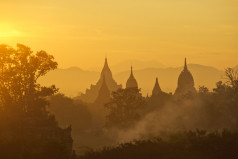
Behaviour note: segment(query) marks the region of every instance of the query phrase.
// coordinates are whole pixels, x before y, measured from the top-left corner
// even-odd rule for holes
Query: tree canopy
[[[133,88],[129,88],[127,89],[120,89],[117,91],[112,93],[112,98],[110,102],[105,105],[106,107],[109,111],[109,113],[107,117],[106,124],[108,126],[112,126],[127,127],[129,126],[140,119],[145,109],[146,102],[139,89]]]
[[[32,111],[38,109],[44,109],[44,104],[36,105],[36,103],[40,103],[45,102],[40,99],[53,94],[57,91],[55,86],[48,87],[44,87],[37,83],[37,80],[51,70],[56,69],[58,64],[54,61],[54,57],[48,54],[44,51],[39,51],[35,53],[28,47],[21,44],[17,44],[17,48],[15,49],[7,45],[0,45],[0,111],[14,110],[21,112],[27,112]]]

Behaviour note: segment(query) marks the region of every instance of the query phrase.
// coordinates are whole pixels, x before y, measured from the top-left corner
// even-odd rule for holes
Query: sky
[[[15,47],[17,43],[25,44],[30,47],[35,51],[44,50],[53,55],[58,63],[60,68],[65,68],[73,66],[77,66],[84,69],[101,67],[106,55],[112,65],[123,61],[132,60],[157,61],[168,67],[174,67],[183,65],[184,57],[188,58],[189,63],[192,63],[213,66],[221,69],[238,65],[238,0],[20,0],[0,0],[0,44],[6,44]]]

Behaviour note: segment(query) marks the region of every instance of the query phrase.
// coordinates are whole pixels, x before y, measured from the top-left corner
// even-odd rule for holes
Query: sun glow
[[[24,35],[24,34],[15,29],[12,29],[11,27],[3,25],[0,25],[0,38],[6,38],[19,37]]]
[[[54,0],[36,0],[32,1],[28,0],[20,1],[14,0],[8,1],[0,0],[0,43],[8,44],[13,46],[17,43],[21,43],[32,47],[36,49],[44,49],[50,53],[52,53],[59,63],[59,67],[64,68],[75,66],[86,69],[100,70],[101,63],[107,51],[111,64],[116,64],[121,62],[134,60],[153,61],[160,63],[168,67],[179,67],[184,57],[188,57],[191,63],[198,63],[204,65],[212,66],[222,69],[236,66],[238,57],[238,47],[237,43],[238,39],[238,4],[237,0],[180,0],[182,1],[168,0],[129,0],[112,1],[106,0],[92,0],[88,1],[78,0],[64,0],[60,1]]]

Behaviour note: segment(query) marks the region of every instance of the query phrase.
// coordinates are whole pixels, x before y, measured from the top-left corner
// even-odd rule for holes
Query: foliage
[[[230,132],[225,130],[221,133],[216,132],[210,133],[206,133],[206,131],[196,130],[198,131],[190,131],[182,133],[175,133],[169,136],[168,139],[162,139],[158,137],[152,140],[140,140],[128,143],[125,143],[115,147],[104,148],[102,151],[96,151],[90,152],[85,155],[80,157],[80,159],[122,159],[126,158],[135,159],[188,159],[223,159],[225,158],[234,159],[238,158],[237,150],[238,144],[238,132]]]
[[[120,89],[117,91],[112,93],[112,97],[111,101],[107,104],[105,106],[109,111],[109,113],[107,117],[106,125],[109,126],[117,126],[123,128],[131,126],[134,122],[138,121],[141,117],[145,108],[146,103],[145,100],[140,92],[140,90],[132,88],[128,88],[130,89]]]
[[[9,159],[44,159],[66,159],[68,158],[67,154],[67,150],[65,145],[66,144],[61,141],[57,139],[51,139],[42,141],[40,140],[32,140],[32,138],[27,138],[23,141],[24,140],[15,140],[12,142],[8,142],[6,143],[0,142],[0,158]]]
[[[53,115],[50,115],[47,109],[48,104],[46,97],[54,94],[58,90],[55,86],[47,87],[42,86],[36,81],[48,72],[57,68],[57,62],[54,61],[54,57],[48,54],[44,51],[40,51],[35,53],[28,47],[17,43],[17,48],[15,49],[5,45],[0,45],[0,158],[11,159],[35,159],[46,158],[68,159],[70,151],[68,145],[72,139],[70,137],[70,129],[66,129],[64,130],[58,127],[58,124]]]
[[[226,73],[227,80],[224,82],[221,81],[217,82],[216,86],[217,87],[213,89],[213,92],[204,94],[203,95],[207,99],[202,98],[203,101],[207,107],[212,107],[213,109],[213,113],[216,113],[216,117],[219,122],[224,124],[225,125],[230,128],[238,128],[238,73],[233,70],[234,69],[228,68],[225,73]]]
[[[87,105],[84,104],[65,96],[65,95],[59,93],[50,97],[49,100],[50,104],[49,109],[50,112],[55,115],[56,119],[62,127],[66,125],[72,125],[73,129],[73,134],[79,134],[80,132],[85,130],[91,127],[92,123],[92,115],[89,111]]]
[[[0,105],[1,111],[17,111],[23,113],[25,112],[36,111],[37,109],[44,110],[45,100],[40,99],[53,94],[58,90],[54,86],[48,87],[43,87],[37,82],[38,78],[45,75],[49,71],[57,68],[57,64],[54,60],[53,56],[49,55],[44,51],[40,51],[34,54],[30,48],[20,44],[17,44],[17,49],[14,49],[6,45],[0,45]],[[37,105],[34,103],[42,103]]]

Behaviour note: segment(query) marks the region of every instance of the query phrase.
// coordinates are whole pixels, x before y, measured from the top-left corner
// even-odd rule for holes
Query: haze
[[[238,53],[238,21],[237,17],[238,13],[238,0],[164,0],[93,0],[43,0],[39,1],[25,0],[20,1],[14,0],[5,1],[1,0],[0,5],[0,42],[14,46],[17,42],[27,45],[36,50],[44,49],[49,53],[54,55],[59,64],[59,68],[66,68],[72,66],[77,66],[84,69],[95,68],[101,68],[104,57],[108,56],[111,64],[119,63],[122,61],[136,59],[134,60],[157,61],[166,66],[181,66],[185,56],[189,58],[189,63],[196,63],[213,66],[221,69],[231,66],[237,65]]]

